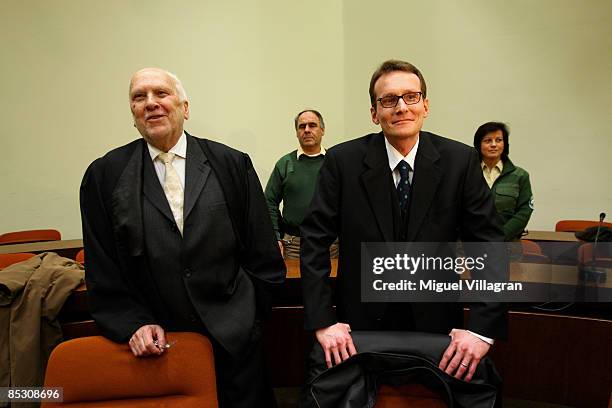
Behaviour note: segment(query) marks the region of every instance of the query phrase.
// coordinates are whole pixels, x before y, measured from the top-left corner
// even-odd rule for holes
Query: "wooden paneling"
[[[510,312],[509,321],[509,341],[497,341],[492,350],[492,356],[504,382],[504,396],[521,399],[541,401],[578,407],[605,407],[612,387],[612,353],[609,348],[612,344],[612,321],[607,320],[538,313]]]

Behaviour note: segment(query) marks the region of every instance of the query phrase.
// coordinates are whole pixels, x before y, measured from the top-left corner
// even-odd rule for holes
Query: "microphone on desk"
[[[601,212],[599,216],[599,222],[596,233],[594,243],[593,255],[593,259],[591,260],[595,261],[595,256],[597,245],[601,227],[603,223],[603,221],[606,215],[604,212]]]
[[[601,212],[599,216],[599,223],[597,228],[593,246],[592,255],[591,257],[592,265],[582,265],[579,267],[580,279],[583,283],[592,282],[597,284],[606,282],[607,272],[605,268],[599,267],[596,266],[596,255],[598,240],[602,223],[606,216],[605,212]]]

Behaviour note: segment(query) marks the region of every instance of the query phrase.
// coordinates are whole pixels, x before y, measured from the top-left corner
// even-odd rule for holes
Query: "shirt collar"
[[[390,170],[394,171],[400,161],[404,160],[409,164],[410,168],[414,171],[414,167],[415,159],[417,152],[420,138],[418,138],[414,146],[408,154],[409,155],[404,156],[391,145],[385,136],[385,144]]]
[[[308,154],[303,151],[301,147],[302,146],[298,146],[297,151],[297,157],[298,161],[300,157],[302,155],[304,155],[308,157],[316,157],[320,155],[324,155],[326,154],[326,150],[322,145],[319,153],[313,154]]]
[[[177,156],[186,159],[186,151],[187,145],[185,132],[183,132],[180,137],[176,144],[168,151],[173,153]],[[158,149],[152,145],[147,142],[147,145],[151,159],[154,161],[157,157],[162,151]]]
[[[499,160],[496,164],[491,170],[497,168],[500,174],[503,170],[503,161],[501,160]],[[481,163],[481,167],[483,171],[488,169],[488,168],[483,160]]]

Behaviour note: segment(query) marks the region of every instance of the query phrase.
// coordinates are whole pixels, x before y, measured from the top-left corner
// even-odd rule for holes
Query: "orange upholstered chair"
[[[0,269],[5,268],[15,263],[21,262],[31,258],[36,255],[32,253],[14,253],[12,254],[0,254]]]
[[[600,225],[598,221],[581,220],[561,220],[556,223],[555,232],[575,232],[582,231],[587,228],[596,226]],[[607,222],[603,222],[602,226],[608,227],[612,227],[612,223]]]
[[[59,231],[52,229],[44,229],[40,230],[31,230],[12,232],[5,233],[0,236],[0,244],[11,244],[35,242],[61,240],[61,235]]]
[[[540,246],[536,242],[522,239],[521,241],[522,249],[522,261],[532,263],[550,263],[550,259],[546,256],[543,253]]]
[[[403,385],[398,387],[387,385],[383,385],[379,388],[377,400],[374,408],[447,408],[448,406],[444,400],[424,386],[419,384],[412,383],[412,384]]]
[[[74,260],[82,265],[84,265],[85,260],[84,255],[84,249],[81,249],[76,255]]]
[[[45,387],[63,387],[63,404],[76,407],[104,406],[113,407],[187,407],[218,408],[213,353],[211,344],[206,337],[195,333],[170,333],[166,335],[169,343],[177,342],[162,355],[158,357],[135,358],[126,344],[118,344],[99,336],[78,338],[62,343],[55,348],[50,357],[44,383]],[[43,408],[63,405],[59,403],[42,403]]]

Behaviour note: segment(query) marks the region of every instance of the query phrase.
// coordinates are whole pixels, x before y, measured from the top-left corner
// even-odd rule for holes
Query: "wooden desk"
[[[579,278],[577,266],[536,263],[520,262],[512,262],[510,265],[510,281],[523,282],[548,283],[575,285],[579,283]],[[287,271],[286,280],[296,279],[300,279],[300,269],[299,260],[285,260]],[[334,279],[337,275],[338,259],[331,259],[332,272],[330,276]],[[599,285],[608,288],[612,288],[612,270],[607,269],[608,277],[605,284]]]
[[[287,270],[286,278],[289,279],[300,278],[300,261],[297,259],[285,259],[285,263]],[[330,277],[337,277],[338,259],[336,258],[330,260],[332,269]]]
[[[544,264],[530,263],[522,263],[514,262],[510,264],[510,281],[524,282],[547,283],[569,285],[576,285],[580,284],[578,267],[571,265]],[[604,268],[607,273],[607,277],[606,282],[598,285],[599,287],[612,288],[612,269]]]
[[[528,231],[527,235],[521,238],[534,241],[546,241],[569,242],[577,242],[579,241],[575,236],[573,232],[567,232],[545,231]]]
[[[17,253],[25,252],[30,253],[55,252],[62,256],[69,258],[74,259],[76,255],[83,247],[83,243],[82,239],[74,239],[70,240],[48,241],[20,244],[0,245],[0,254]]]

